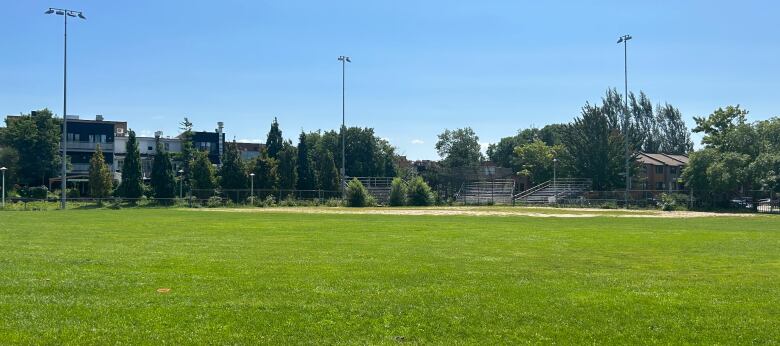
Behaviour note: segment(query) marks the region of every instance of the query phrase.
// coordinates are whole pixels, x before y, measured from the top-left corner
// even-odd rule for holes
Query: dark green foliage
[[[121,197],[130,198],[140,198],[143,194],[143,180],[140,154],[137,140],[134,130],[129,130],[128,139],[126,146],[126,156],[122,168],[122,176],[119,188],[119,193]]]
[[[0,147],[0,167],[6,167],[5,175],[6,183],[6,188],[10,191],[13,186],[18,182],[18,177],[19,157],[18,152],[14,149],[10,147]]]
[[[278,122],[276,118],[274,118],[271,127],[267,136],[266,145],[267,154],[269,158],[278,159],[279,154],[283,148],[284,141],[282,135],[282,131],[280,130]]]
[[[674,154],[687,154],[693,150],[693,144],[690,133],[683,119],[680,111],[667,103],[665,106],[656,106],[656,118],[659,125],[661,138],[660,143],[660,151],[665,153]]]
[[[519,167],[518,174],[529,178],[533,185],[541,183],[545,181],[552,180],[555,172],[555,159],[559,160],[557,167],[558,178],[565,174],[565,167],[561,162],[569,161],[564,159],[565,151],[562,145],[550,146],[538,139],[530,143],[521,145],[515,148],[515,166]]]
[[[406,201],[408,205],[413,206],[427,206],[432,205],[434,201],[434,197],[430,187],[428,185],[421,177],[415,177],[409,181],[407,187],[407,197]]]
[[[333,154],[322,147],[318,147],[315,162],[317,170],[317,185],[319,189],[329,191],[338,191],[340,178],[334,160]]]
[[[232,190],[245,189],[249,187],[248,177],[236,143],[235,142],[228,143],[223,154],[222,165],[219,171],[220,185],[222,189]],[[240,196],[235,193],[229,193],[227,194],[233,202],[238,202]]]
[[[184,171],[181,178],[183,182],[184,186],[189,186],[190,182],[191,170],[190,164],[193,162],[195,150],[193,142],[193,124],[185,117],[183,121],[180,124],[180,129],[182,132],[179,137],[181,144],[181,152],[174,159],[181,163],[181,170]]]
[[[531,128],[521,130],[514,136],[501,138],[498,143],[494,143],[489,145],[486,152],[489,159],[500,167],[513,168],[514,172],[522,169],[517,165],[515,153],[516,147],[539,140],[543,142],[548,146],[553,146],[562,144],[562,138],[566,129],[566,124],[551,124],[545,126],[541,129]]]
[[[159,202],[163,204],[169,204],[173,201],[169,200],[176,196],[176,182],[170,155],[167,151],[164,150],[158,138],[156,145],[156,152],[153,161],[151,176],[151,184],[154,198],[159,199]]]
[[[297,149],[297,189],[302,190],[312,190],[316,189],[316,178],[312,160],[307,142],[306,134],[302,132],[299,137],[299,141]]]
[[[566,156],[570,161],[566,163],[571,169],[573,176],[592,178],[594,190],[611,190],[625,187],[625,179],[621,174],[625,172],[625,143],[615,118],[611,119],[605,112],[603,108],[586,105],[582,110],[582,115],[569,125],[563,139],[566,150]],[[636,170],[636,164],[631,165],[632,172]],[[633,156],[631,162],[635,161]]]
[[[190,165],[191,169],[191,184],[194,196],[199,199],[206,199],[214,195],[215,190],[217,186],[214,174],[214,168],[206,152],[197,151],[193,153],[193,161]]]
[[[268,157],[264,150],[259,157],[255,158],[252,167],[252,172],[255,173],[255,184],[254,182],[255,189],[261,189],[270,190],[278,188],[279,180],[277,169],[277,160]]]
[[[23,188],[18,191],[21,197],[26,198],[40,199],[44,199],[48,197],[49,191],[46,186],[35,186]]]
[[[346,131],[346,175],[351,176],[386,177],[396,175],[395,161],[396,157],[395,149],[386,141],[376,136],[372,128],[349,127]],[[313,132],[306,135],[309,148],[321,148],[331,153],[337,168],[338,174],[341,162],[341,135],[335,131]]]
[[[282,150],[278,153],[278,163],[279,185],[280,189],[287,190],[291,190],[295,189],[297,180],[296,162],[297,156],[295,145],[294,147],[291,142],[288,141],[284,142]]]
[[[406,197],[407,191],[406,184],[401,178],[397,177],[392,180],[390,193],[389,196],[389,206],[402,206],[406,204]]]
[[[373,204],[372,197],[368,191],[358,179],[354,178],[347,184],[346,191],[346,201],[348,207],[365,207],[369,206]]]
[[[0,147],[7,147],[13,149],[17,158],[15,170],[19,183],[30,185],[46,185],[50,177],[59,175],[61,155],[59,151],[61,139],[61,119],[56,119],[48,109],[43,109],[30,114],[12,118],[6,118],[6,127],[0,131]]]
[[[96,198],[106,198],[111,196],[113,185],[113,178],[112,173],[105,161],[100,145],[98,144],[95,152],[90,160],[89,175],[89,180],[90,196]]]
[[[748,111],[736,106],[729,106],[724,109],[720,107],[707,117],[694,117],[697,127],[693,130],[704,134],[703,141],[705,148],[691,154],[689,163],[682,176],[688,187],[692,189],[698,200],[719,207],[727,207],[732,198],[743,196],[748,190],[761,190],[765,196],[777,192],[780,181],[780,156],[777,154],[780,150],[780,117],[752,123],[747,122]]]
[[[479,138],[470,127],[453,130],[446,129],[442,134],[438,135],[438,140],[435,147],[438,153],[442,158],[441,163],[446,167],[463,167],[479,165],[484,159],[479,142]]]

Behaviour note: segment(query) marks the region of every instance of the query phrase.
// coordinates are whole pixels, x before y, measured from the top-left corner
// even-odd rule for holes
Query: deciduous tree
[[[438,153],[442,158],[442,163],[447,167],[458,167],[475,166],[484,160],[479,142],[479,138],[474,131],[469,127],[453,130],[446,129],[443,133],[438,136],[438,140],[435,147]]]

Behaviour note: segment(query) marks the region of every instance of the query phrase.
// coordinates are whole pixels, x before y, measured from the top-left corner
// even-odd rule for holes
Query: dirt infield
[[[569,218],[607,217],[652,218],[685,218],[708,217],[752,217],[757,214],[739,213],[724,213],[677,211],[668,212],[649,210],[621,210],[565,208],[525,207],[437,207],[415,208],[365,208],[323,207],[273,207],[269,208],[240,208],[188,209],[200,211],[243,212],[273,212],[319,214],[364,214],[387,215],[417,215],[450,216],[462,215],[469,216],[504,216],[550,217]]]

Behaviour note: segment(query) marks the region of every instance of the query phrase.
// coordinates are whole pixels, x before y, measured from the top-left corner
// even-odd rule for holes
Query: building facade
[[[683,170],[689,161],[687,155],[678,155],[659,153],[649,153],[639,152],[637,160],[640,166],[638,178],[635,182],[635,189],[662,191],[672,192],[686,189],[680,178]]]

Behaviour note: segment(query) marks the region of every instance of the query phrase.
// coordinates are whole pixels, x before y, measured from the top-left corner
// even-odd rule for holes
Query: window
[[[148,151],[152,151],[153,149],[153,147],[152,146],[148,146],[147,149]]]
[[[677,167],[670,167],[670,174],[675,175],[676,175],[678,170],[677,171]]]
[[[656,174],[663,174],[664,172],[664,166],[656,166],[655,171]]]
[[[664,183],[662,182],[657,182],[656,185],[656,190],[664,190]]]
[[[164,143],[164,149],[167,151],[171,150],[170,149],[170,143],[166,143],[168,142]]]

